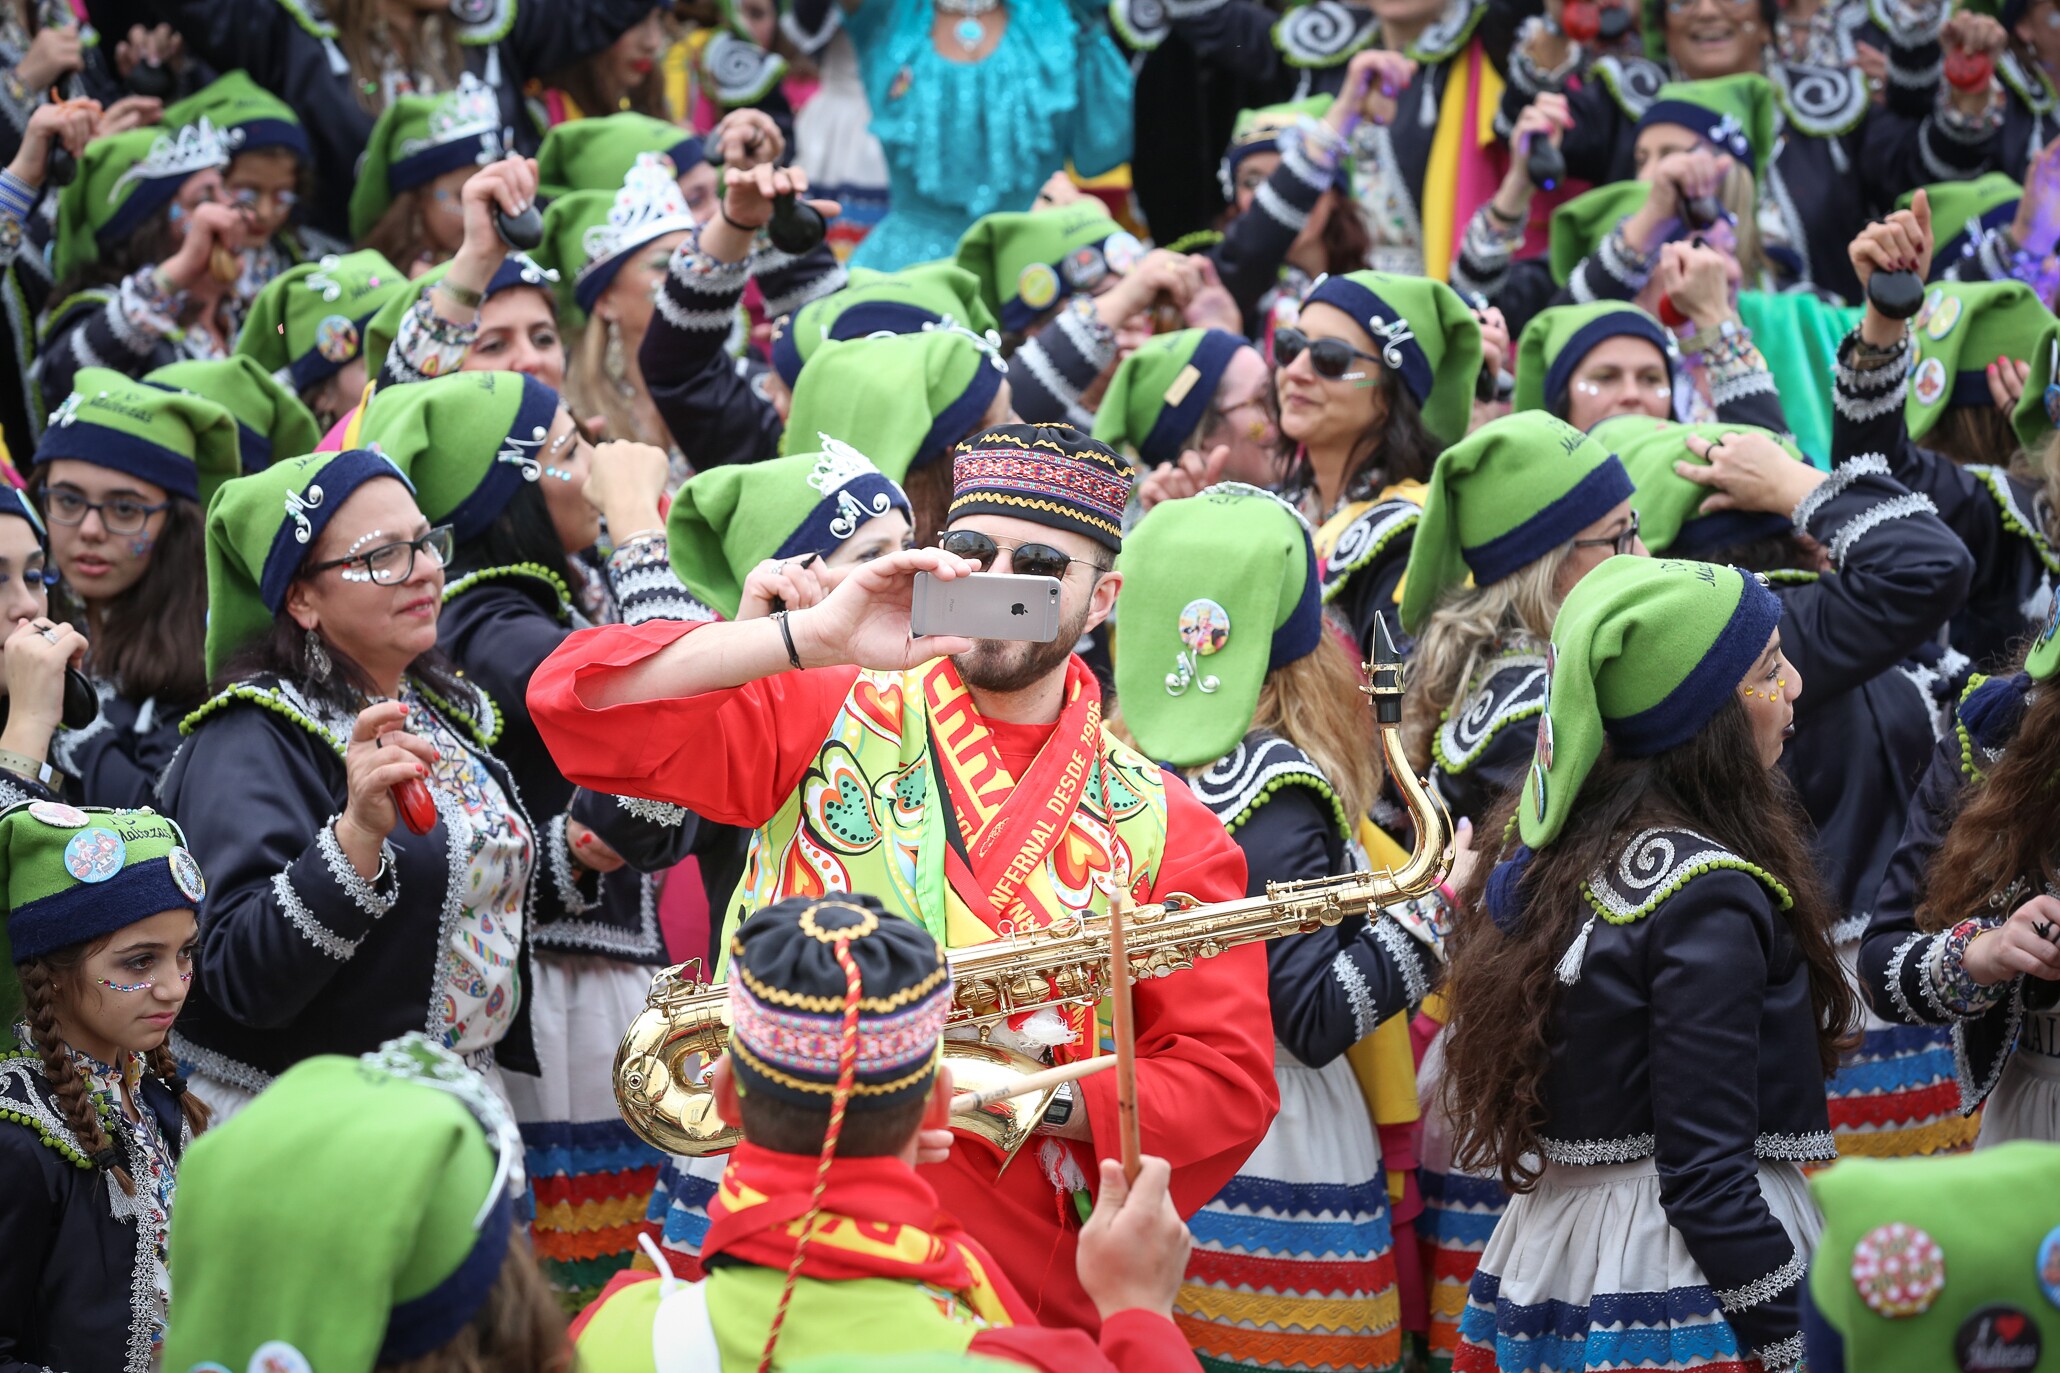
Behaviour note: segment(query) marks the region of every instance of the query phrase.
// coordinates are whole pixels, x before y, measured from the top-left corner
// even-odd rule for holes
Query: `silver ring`
[[[59,636],[54,626],[43,627],[39,632],[46,640],[54,644],[59,641]]]

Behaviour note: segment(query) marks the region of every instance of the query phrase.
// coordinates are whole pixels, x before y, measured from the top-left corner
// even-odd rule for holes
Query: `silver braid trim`
[[[282,913],[291,924],[320,952],[339,961],[347,960],[355,954],[363,939],[346,939],[319,922],[292,886],[288,872],[283,871],[273,876],[272,885]]]
[[[1842,569],[1851,551],[1863,537],[1880,526],[1893,520],[1927,514],[1936,515],[1936,507],[1929,497],[1919,493],[1908,493],[1883,502],[1861,513],[1845,524],[1831,542],[1829,550],[1834,565]]]
[[[317,834],[317,846],[339,887],[362,909],[378,919],[390,911],[397,901],[399,893],[398,875],[395,871],[395,854],[390,842],[382,839],[380,846],[381,870],[372,882],[359,875],[335,838],[334,825],[343,817],[339,814],[324,822]],[[388,878],[383,894],[375,885],[379,877]]]
[[[1890,476],[1890,469],[1884,456],[1876,452],[1859,456],[1837,465],[1830,474],[1799,501],[1791,515],[1791,520],[1798,533],[1808,534],[1810,523],[1825,505],[1864,475]]]
[[[1790,1258],[1781,1266],[1750,1283],[1734,1289],[1719,1289],[1714,1292],[1725,1314],[1732,1315],[1769,1301],[1795,1285],[1805,1273],[1806,1261],[1802,1254],[1792,1249]]]

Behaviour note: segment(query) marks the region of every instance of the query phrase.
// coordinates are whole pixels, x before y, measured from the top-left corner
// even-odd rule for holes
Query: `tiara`
[[[395,160],[405,160],[435,148],[477,137],[482,145],[481,165],[497,160],[503,151],[500,107],[493,89],[466,71],[455,89],[438,97],[429,114],[427,137],[402,140],[397,147]]]
[[[108,199],[111,204],[123,186],[132,181],[146,181],[185,176],[210,168],[225,166],[229,160],[228,149],[220,133],[205,116],[195,122],[154,140],[147,154],[124,171],[110,188]]]
[[[879,470],[867,457],[847,443],[818,432],[821,451],[807,478],[809,484],[826,497],[855,479],[868,475],[879,475]]]
[[[695,226],[669,159],[658,153],[641,153],[628,172],[605,221],[587,228],[581,241],[587,260],[586,270],[662,235]]]

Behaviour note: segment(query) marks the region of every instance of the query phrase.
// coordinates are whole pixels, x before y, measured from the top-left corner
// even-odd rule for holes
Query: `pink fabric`
[[[355,406],[329,430],[316,447],[316,452],[335,452],[342,451],[344,446],[344,434],[358,413]]]

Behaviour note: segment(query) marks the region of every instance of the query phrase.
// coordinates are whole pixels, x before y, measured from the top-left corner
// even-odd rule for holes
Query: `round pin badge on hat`
[[[88,825],[90,818],[87,813],[75,807],[59,802],[39,801],[31,804],[28,809],[28,814],[40,822],[57,828],[76,829]]]
[[[189,899],[197,903],[204,898],[206,890],[205,879],[197,863],[188,850],[182,847],[174,847],[168,856],[168,861],[175,885]]]
[[[1064,259],[1061,265],[1062,273],[1068,285],[1076,291],[1090,290],[1109,274],[1109,267],[1100,249],[1089,245],[1075,250]]]
[[[1961,1323],[1954,1341],[1956,1363],[1962,1373],[2017,1373],[2038,1367],[2043,1340],[2038,1326],[2024,1309],[2008,1304],[1994,1304],[1979,1308]]]
[[[357,354],[359,338],[355,324],[347,318],[339,315],[330,315],[323,318],[317,326],[315,344],[316,350],[325,360],[339,364],[350,361]]]
[[[312,1373],[312,1366],[306,1355],[289,1342],[276,1340],[263,1344],[252,1354],[246,1373]]]
[[[1875,1227],[1856,1244],[1850,1269],[1854,1285],[1866,1307],[1891,1320],[1919,1315],[1930,1308],[1946,1283],[1945,1253],[1926,1231],[1901,1222]]]
[[[1022,269],[1017,282],[1017,295],[1031,310],[1042,310],[1050,306],[1057,298],[1059,287],[1058,275],[1050,265],[1045,263],[1032,263]]]
[[[1944,365],[1938,357],[1926,358],[1918,368],[1912,383],[1914,393],[1920,404],[1928,406],[1940,399],[1946,391],[1946,375]]]
[[[2041,1290],[2050,1303],[2060,1309],[2060,1227],[2056,1227],[2043,1238],[2038,1252],[2039,1282]]]
[[[1227,645],[1231,630],[1230,615],[1220,604],[1210,599],[1199,598],[1189,602],[1180,613],[1179,632],[1182,642],[1200,656],[1213,655]]]
[[[1945,296],[1939,300],[1924,325],[1927,336],[1934,341],[1941,341],[1949,335],[1961,317],[1964,303],[1956,296]]]
[[[1108,238],[1102,246],[1102,254],[1109,270],[1120,275],[1127,274],[1143,254],[1144,250],[1139,240],[1127,231],[1119,231]]]
[[[1550,714],[1540,714],[1535,751],[1538,764],[1549,771],[1553,758],[1553,729]]]
[[[76,833],[66,846],[64,860],[67,871],[78,881],[91,884],[108,881],[121,871],[126,854],[126,845],[119,835],[108,829],[96,827]]]

